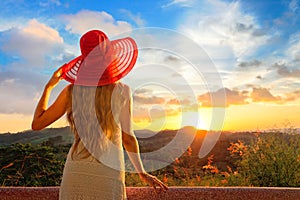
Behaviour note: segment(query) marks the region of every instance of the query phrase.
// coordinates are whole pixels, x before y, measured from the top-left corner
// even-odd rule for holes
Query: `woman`
[[[144,170],[139,153],[139,147],[131,126],[132,114],[132,101],[130,88],[118,81],[122,78],[131,70],[135,63],[137,58],[137,49],[136,44],[132,38],[126,38],[110,41],[104,33],[98,30],[92,30],[83,35],[80,40],[81,55],[63,66],[56,71],[46,85],[43,93],[36,108],[32,124],[32,129],[37,130],[43,129],[58,119],[66,113],[71,129],[74,134],[74,142],[68,154],[64,169],[59,196],[62,199],[126,199],[124,172],[124,163],[123,146],[125,149],[134,167],[140,178],[156,190],[156,185],[164,191],[168,190],[166,186],[154,176],[150,175]],[[65,87],[51,106],[47,106],[51,91],[62,78],[72,83]]]

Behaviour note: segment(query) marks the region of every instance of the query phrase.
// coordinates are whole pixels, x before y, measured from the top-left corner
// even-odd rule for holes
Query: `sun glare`
[[[155,131],[166,130],[164,129],[173,130],[179,129],[185,126],[192,126],[198,129],[205,130],[209,130],[210,128],[210,118],[199,112],[186,112],[184,113],[179,113],[176,115],[168,116],[159,118],[155,118],[151,119],[151,121],[148,120],[144,121],[136,121],[134,120],[133,126],[135,130],[147,129]]]

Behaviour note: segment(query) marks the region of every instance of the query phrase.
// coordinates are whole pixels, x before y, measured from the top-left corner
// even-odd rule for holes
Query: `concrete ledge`
[[[165,193],[160,193],[156,194],[152,188],[138,187],[126,187],[127,192],[128,200],[154,200],[158,199],[171,200],[205,200],[209,199],[212,200],[245,200],[243,199],[252,200],[262,199],[265,200],[296,200],[300,199],[300,188],[291,188],[251,187],[172,187]],[[0,199],[3,200],[58,200],[59,187],[0,187]]]

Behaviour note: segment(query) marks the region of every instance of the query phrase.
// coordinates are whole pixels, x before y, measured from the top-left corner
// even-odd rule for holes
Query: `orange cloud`
[[[180,100],[173,98],[175,99],[171,99],[166,103],[169,105],[189,105],[191,103],[190,100],[186,99]]]
[[[285,99],[283,100],[288,101],[294,101],[300,97],[300,90],[295,90],[297,91],[294,91],[290,93],[285,94]]]
[[[268,89],[264,88],[254,88],[256,87],[252,88],[252,92],[250,96],[253,102],[278,102],[282,101],[282,98],[279,96],[273,96]]]
[[[165,98],[153,96],[149,97],[140,96],[138,95],[134,95],[133,97],[134,103],[145,104],[164,104],[165,102]]]
[[[209,93],[205,93],[199,96],[198,95],[198,100],[202,107],[227,107],[231,105],[240,105],[249,104],[249,102],[269,102],[281,104],[288,102],[297,100],[300,96],[300,90],[298,90],[288,93],[281,95],[274,95],[268,90],[270,89],[259,87],[255,87],[251,86],[252,88],[252,92],[244,91],[231,90],[227,88],[220,89],[214,92]],[[225,96],[225,101],[224,99],[222,100],[222,94],[226,94],[223,97]],[[212,98],[215,98],[214,103],[212,103]]]
[[[231,90],[227,88],[223,88],[214,92],[208,93],[210,92],[198,96],[198,100],[201,105],[201,106],[208,107],[214,107],[212,106],[219,107],[227,107],[231,105],[240,105],[247,104],[247,97],[248,99],[247,92],[245,91],[241,92],[233,90]],[[212,102],[212,100],[214,97],[214,102]]]
[[[169,116],[174,116],[178,115],[181,111],[181,110],[178,106],[178,108],[160,107],[152,107],[135,106],[133,109],[133,113],[134,121],[138,123],[141,122],[150,122],[157,119],[162,118],[171,117]]]
[[[299,97],[300,99],[300,90],[296,90],[292,92],[286,93],[280,96],[278,95],[274,95],[266,88],[259,88],[253,87],[251,92],[250,97],[252,100],[252,102],[271,102],[283,104],[284,103],[297,100]]]

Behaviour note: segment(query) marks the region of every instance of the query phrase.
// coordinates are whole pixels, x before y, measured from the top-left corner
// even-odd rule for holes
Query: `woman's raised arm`
[[[66,113],[67,107],[69,102],[68,99],[70,89],[69,89],[71,85],[69,85],[63,89],[53,104],[49,107],[48,108],[48,103],[50,95],[52,90],[62,78],[62,68],[60,68],[54,72],[51,78],[48,82],[45,87],[42,95],[38,103],[36,108],[31,126],[33,130],[40,130],[46,127],[58,119]]]

